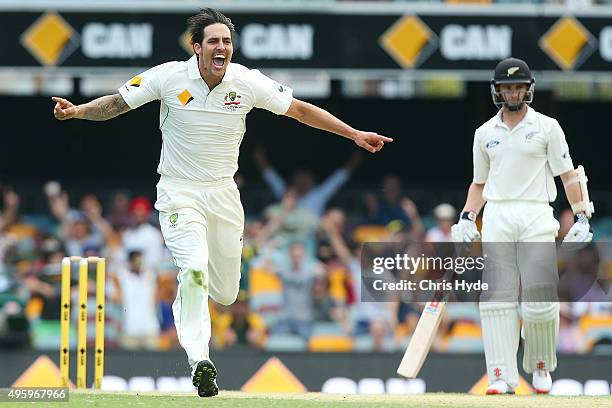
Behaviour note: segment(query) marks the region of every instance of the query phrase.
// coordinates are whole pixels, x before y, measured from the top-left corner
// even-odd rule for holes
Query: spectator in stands
[[[568,353],[582,353],[586,352],[586,340],[579,328],[578,323],[571,306],[571,303],[561,302],[560,305],[560,321],[557,350],[561,352]]]
[[[39,255],[34,237],[23,238],[16,229],[19,216],[20,196],[10,187],[0,185],[0,193],[2,197],[2,209],[0,213],[0,347],[21,348],[30,346],[29,324],[26,318],[26,306],[32,294],[39,295],[34,291],[40,288],[42,294],[53,296],[53,289],[47,284],[43,283],[39,285],[33,284],[30,289],[27,283],[34,283],[31,277],[35,275],[33,267]]]
[[[0,193],[2,193],[3,199],[3,206],[2,211],[0,214],[0,233],[6,230],[10,225],[16,221],[18,214],[20,199],[18,194],[10,187],[2,187],[0,184]]]
[[[335,303],[331,297],[329,291],[329,282],[326,276],[321,276],[314,280],[312,293],[313,299],[313,320],[319,322],[328,322],[334,320],[334,311],[336,307]]]
[[[150,201],[144,197],[136,197],[130,204],[130,214],[134,223],[126,230],[122,233],[122,244],[125,252],[138,251],[142,254],[145,267],[158,269],[163,255],[163,239],[159,229],[150,224],[149,220],[152,212],[152,206]]]
[[[382,196],[380,197],[370,194],[365,197],[367,210],[366,223],[382,225],[387,225],[398,220],[402,225],[402,229],[409,231],[411,240],[417,241],[421,240],[423,236],[423,228],[417,208],[413,201],[403,195],[401,183],[400,179],[394,175],[388,175],[383,179],[382,188]]]
[[[272,190],[276,198],[279,200],[284,196],[288,189],[292,189],[296,197],[296,207],[307,210],[318,218],[322,215],[329,200],[345,182],[349,179],[351,174],[361,162],[362,158],[361,152],[354,152],[345,165],[330,175],[323,183],[316,185],[314,176],[310,170],[303,169],[297,170],[293,175],[289,187],[287,187],[284,181],[273,167],[271,167],[267,159],[265,152],[261,147],[255,150],[254,159],[257,166],[261,172],[264,179]]]
[[[24,348],[30,345],[28,329],[28,322],[25,316],[25,311],[27,300],[19,282],[12,274],[9,274],[7,270],[0,267],[0,348]]]
[[[607,296],[609,301],[585,301],[568,303],[572,306],[572,316],[583,323],[585,331],[580,333],[589,336],[589,341],[587,345],[588,350],[595,352],[601,347],[603,353],[609,354],[612,349],[612,335],[609,330],[600,330],[606,327],[610,327],[609,322],[612,315],[612,303]],[[604,321],[604,327],[601,326]]]
[[[361,250],[361,246],[356,246],[353,253],[352,253],[342,235],[333,217],[329,214],[323,217],[321,224],[322,229],[326,233],[335,252],[341,261],[345,263],[350,270],[355,294],[354,314],[356,322],[353,332],[357,337],[368,333],[371,336],[373,341],[372,348],[378,350],[387,348],[387,339],[396,321],[394,313],[394,304],[386,302],[361,302],[361,267],[360,262]]]
[[[255,313],[249,311],[248,298],[246,291],[240,291],[237,298],[236,302],[230,306],[230,312],[220,319],[225,319],[224,326],[226,326],[223,336],[223,344],[219,347],[226,347],[236,345],[247,345],[259,349],[263,347],[266,339],[266,327],[265,323],[261,317]]]
[[[102,216],[102,207],[96,196],[92,195],[87,195],[82,198],[80,211],[69,207],[69,198],[66,192],[61,191],[61,188],[57,182],[50,182],[45,185],[45,190],[48,200],[50,209],[53,215],[60,223],[58,234],[59,238],[63,240],[65,244],[66,252],[68,256],[82,256],[84,252],[84,247],[102,247],[105,242],[113,237],[114,231],[110,225]]]
[[[352,287],[353,283],[351,274],[347,265],[339,259],[324,229],[320,228],[318,232],[317,239],[318,244],[317,251],[317,258],[324,263],[326,270],[326,274],[325,279],[318,280],[315,284],[315,308],[321,308],[321,316],[329,315],[328,320],[332,320],[339,324],[347,333],[353,332],[348,320],[348,305],[354,302]],[[346,215],[340,208],[333,208],[327,211],[324,218],[339,231],[344,231],[345,227]],[[323,320],[322,317],[317,320]]]
[[[59,320],[60,312],[60,295],[61,271],[60,267],[62,259],[65,255],[60,242],[52,238],[45,240],[47,249],[42,255],[42,264],[40,268],[32,268],[23,279],[24,284],[28,289],[30,293],[30,299],[36,299],[33,304],[36,310],[36,317],[45,320]]]
[[[258,248],[270,243],[274,246],[283,250],[287,249],[289,243],[298,240],[306,244],[309,253],[313,253],[314,243],[314,233],[318,224],[318,217],[309,210],[305,208],[301,208],[297,206],[297,193],[292,187],[285,192],[281,203],[268,206],[264,211],[267,222],[257,235],[256,240]]]
[[[130,212],[130,196],[128,192],[124,191],[118,191],[112,197],[110,209],[107,218],[109,223],[116,231],[122,230],[132,224],[132,218]]]
[[[260,242],[256,241],[260,235],[263,228],[263,222],[258,219],[252,219],[245,222],[243,241],[243,248],[241,256],[241,274],[239,286],[240,290],[248,290],[249,274],[252,264],[257,258],[260,247],[259,248]]]
[[[398,306],[398,310],[397,314],[398,324],[404,325],[407,333],[413,333],[415,329],[421,314],[421,311],[416,303],[400,302]]]
[[[82,212],[95,230],[103,236],[104,242],[107,242],[115,237],[115,231],[108,221],[102,216],[103,211],[102,206],[98,198],[92,194],[87,194],[81,200],[80,207]]]
[[[177,287],[176,277],[177,273],[174,264],[162,264],[162,271],[159,276],[158,280],[157,297],[158,307],[160,319],[160,348],[165,349],[179,345],[172,309],[172,305],[176,297]]]
[[[8,229],[16,220],[18,215],[20,198],[11,188],[7,187],[2,188],[0,184],[0,189],[3,196],[3,205],[2,212],[0,212],[0,271],[6,264],[6,256],[17,244],[16,237],[8,233]]]
[[[157,282],[154,270],[145,265],[142,252],[138,251],[131,251],[128,256],[129,262],[128,266],[117,269],[117,277],[123,309],[123,325],[121,343],[122,347],[130,349],[144,348],[153,350],[158,348],[160,327],[157,317],[156,301],[157,297]]]
[[[426,232],[424,240],[426,242],[452,242],[451,232],[451,228],[455,221],[456,215],[456,211],[454,207],[447,203],[443,203],[434,208],[433,212],[437,225],[431,228]]]
[[[561,250],[559,254],[563,255],[559,270],[560,277],[558,286],[562,299],[573,302],[603,302],[610,299],[607,292],[602,290],[597,280],[602,277],[599,270],[601,266],[599,248],[592,243],[576,251],[565,251]]]
[[[84,256],[84,247],[101,246],[103,243],[103,238],[100,234],[96,234],[92,228],[91,224],[87,218],[82,214],[76,212],[75,216],[62,220],[60,232],[60,237],[65,243],[68,256]]]
[[[312,292],[314,280],[323,275],[323,266],[315,258],[308,255],[302,242],[296,241],[289,246],[289,254],[275,264],[276,272],[283,283],[283,316],[278,324],[272,330],[278,332],[287,332],[300,335],[305,338],[309,336],[314,313],[313,296]]]

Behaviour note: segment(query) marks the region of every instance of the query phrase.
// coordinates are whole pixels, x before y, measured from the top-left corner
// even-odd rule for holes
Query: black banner
[[[491,70],[495,62],[512,55],[526,59],[534,69],[546,71],[582,71],[603,72],[612,70],[612,19],[604,13],[586,16],[576,16],[546,13],[522,15],[484,14],[390,14],[378,15],[311,12],[276,13],[233,11],[227,13],[238,28],[234,61],[251,67],[321,69],[407,69],[457,71]],[[0,18],[4,40],[0,45],[0,66],[27,67],[53,66],[66,67],[147,67],[171,60],[184,60],[190,56],[185,34],[187,12],[98,12],[43,11],[39,12],[2,12]]]
[[[354,383],[356,387],[364,379],[380,380],[387,393],[394,392],[389,388],[393,382],[400,385],[401,393],[444,392],[467,392],[481,385],[485,374],[484,354],[474,354],[458,353],[450,354],[430,353],[419,375],[419,379],[406,382],[403,387],[396,380],[405,381],[396,372],[402,353],[272,353],[249,350],[215,351],[212,355],[219,372],[218,382],[221,388],[228,390],[240,390],[268,361],[276,359],[289,370],[308,391],[321,391],[332,392],[340,384]],[[174,378],[173,385],[176,389],[169,387],[166,391],[185,390],[185,384],[189,386],[189,373],[185,354],[181,349],[158,352],[106,350],[105,375],[111,377],[107,385],[116,387],[120,384],[128,389],[147,383],[159,390],[162,382],[169,383],[168,378]],[[573,390],[580,390],[590,380],[606,381],[608,393],[610,389],[612,361],[611,355],[572,355],[560,354],[558,358],[558,368],[553,374],[553,379],[560,384],[571,382]],[[17,385],[32,384],[39,372],[48,373],[49,358],[57,365],[59,352],[11,351],[5,350],[0,353],[0,360],[7,369],[0,370],[0,387],[9,387],[19,380]],[[526,383],[531,383],[531,376],[520,371]],[[89,378],[93,379],[93,364],[89,364]],[[342,388],[346,394],[351,387]],[[30,368],[28,375],[21,375]],[[518,361],[523,361],[520,354]]]

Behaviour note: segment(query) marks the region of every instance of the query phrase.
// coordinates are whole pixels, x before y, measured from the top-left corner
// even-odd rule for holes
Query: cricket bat
[[[427,303],[423,311],[399,366],[396,373],[408,378],[416,378],[428,354],[441,322],[446,305],[446,301],[437,301],[435,300]]]
[[[431,301],[426,304],[421,315],[410,341],[398,368],[397,373],[408,378],[416,378],[428,354],[439,327],[442,320],[447,301],[450,295],[449,291],[440,290],[436,292]],[[451,283],[455,280],[457,276],[452,270],[447,270],[446,277],[450,275]]]

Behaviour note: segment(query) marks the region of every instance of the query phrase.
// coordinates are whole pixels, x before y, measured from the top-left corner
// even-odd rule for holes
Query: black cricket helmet
[[[523,103],[529,105],[533,100],[534,95],[535,79],[530,69],[524,60],[510,57],[499,62],[495,69],[493,78],[491,80],[491,94],[495,105],[499,108],[505,106],[512,111],[519,111],[522,107]],[[516,105],[509,105],[496,87],[501,84],[525,84],[529,85],[523,101]]]

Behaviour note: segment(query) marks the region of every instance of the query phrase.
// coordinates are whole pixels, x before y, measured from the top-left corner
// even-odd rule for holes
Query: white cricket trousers
[[[558,222],[554,217],[552,207],[547,203],[527,201],[491,201],[486,204],[483,214],[482,237],[482,242],[554,242],[560,226]]]
[[[179,270],[177,296],[173,304],[173,313],[179,342],[186,351],[190,367],[203,359],[209,359],[209,343],[211,335],[211,322],[208,305],[208,296],[220,304],[229,305],[235,301],[239,288],[242,245],[242,236],[244,228],[244,214],[238,189],[232,178],[211,182],[202,183],[162,176],[157,186],[157,200],[154,207],[159,211],[161,230],[167,247],[170,251]]]
[[[558,277],[555,239],[560,225],[553,215],[553,209],[546,203],[523,201],[493,201],[486,204],[483,215],[482,232],[483,249],[486,257],[483,278],[487,282],[489,289],[481,295],[481,301],[492,301],[515,302],[521,297],[523,301],[550,299],[552,287],[557,285]],[[546,286],[549,294],[543,294]],[[556,286],[552,292],[556,295]]]

